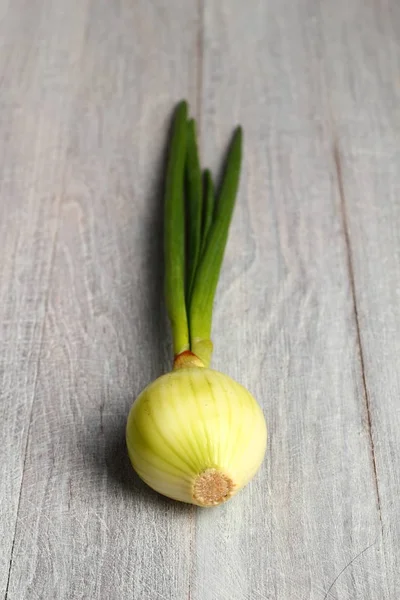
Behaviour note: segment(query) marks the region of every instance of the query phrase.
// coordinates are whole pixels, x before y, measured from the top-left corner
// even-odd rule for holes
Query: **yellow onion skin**
[[[190,366],[176,370],[162,376],[146,387],[133,404],[128,417],[126,432],[127,447],[131,463],[138,474],[151,488],[172,499],[201,506],[214,506],[226,501],[250,481],[260,467],[266,450],[267,432],[264,416],[260,407],[252,395],[241,385],[229,377],[215,370]]]

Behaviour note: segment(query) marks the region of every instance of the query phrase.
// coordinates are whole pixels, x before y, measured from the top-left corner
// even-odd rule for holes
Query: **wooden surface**
[[[0,597],[9,600],[92,599],[189,600],[398,600],[400,593],[400,5],[394,0],[246,0],[16,0],[0,0],[0,342]],[[258,476],[239,496],[220,508],[203,510],[165,500],[144,486],[131,471],[124,446],[124,426],[129,406],[142,388],[170,365],[171,344],[162,298],[161,245],[161,189],[167,130],[173,105],[186,96],[200,124],[202,160],[216,170],[233,125],[241,121],[245,132],[245,167],[216,304],[214,321],[215,365],[252,389],[266,413],[270,436],[267,458]]]

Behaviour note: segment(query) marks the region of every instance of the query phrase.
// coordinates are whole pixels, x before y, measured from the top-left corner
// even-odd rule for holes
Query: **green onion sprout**
[[[133,404],[128,417],[126,435],[128,451],[132,465],[142,479],[157,492],[176,500],[202,506],[214,506],[225,502],[250,481],[258,470],[265,454],[267,435],[266,423],[260,406],[245,388],[229,377],[210,368],[213,345],[211,339],[213,305],[239,184],[242,156],[243,135],[240,126],[234,131],[219,189],[215,190],[210,170],[201,170],[195,120],[188,118],[188,104],[183,100],[175,110],[166,173],[164,227],[165,298],[172,331],[174,358],[172,371],[162,376],[146,387]]]

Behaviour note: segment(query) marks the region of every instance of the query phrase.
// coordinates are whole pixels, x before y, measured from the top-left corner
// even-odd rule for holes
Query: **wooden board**
[[[19,505],[23,473],[26,464],[28,435],[35,396],[37,392],[41,353],[43,346],[43,329],[54,257],[65,157],[65,143],[69,133],[71,106],[76,80],[74,76],[84,25],[82,2],[71,2],[72,15],[66,18],[61,4],[48,2],[17,2],[12,6],[0,1],[0,35],[2,42],[0,57],[1,86],[0,99],[0,132],[1,142],[0,167],[0,374],[0,598],[4,597],[8,586]]]
[[[143,600],[395,600],[399,595],[399,449],[400,420],[397,371],[399,312],[397,307],[400,243],[398,119],[399,9],[392,3],[302,0],[132,1],[0,0],[0,30],[5,50],[1,55],[0,134],[4,143],[0,163],[0,250],[5,259],[0,264],[1,407],[0,526],[0,597],[9,600],[136,598]],[[216,173],[233,127],[239,120],[246,130],[244,171],[215,310],[215,367],[235,377],[255,393],[267,416],[270,437],[267,460],[254,482],[226,506],[206,511],[158,497],[134,476],[127,459],[124,441],[125,418],[135,395],[170,365],[171,346],[162,298],[161,225],[161,192],[166,135],[173,104],[186,96],[199,120],[202,156]]]
[[[194,509],[163,500],[136,482],[127,459],[124,441],[124,427],[128,409],[141,388],[170,366],[168,332],[162,309],[160,218],[160,187],[167,127],[174,102],[184,95],[195,101],[197,36],[195,5],[190,2],[183,8],[179,2],[133,3],[99,2],[81,5],[59,1],[35,6],[42,18],[41,40],[59,38],[60,49],[73,64],[73,74],[61,63],[52,67],[70,78],[66,92],[73,100],[66,138],[52,142],[63,159],[58,177],[59,222],[45,319],[36,392],[31,421],[7,599],[91,598],[184,598],[189,588],[190,540]],[[56,100],[47,102],[56,129],[64,122],[65,100],[61,103],[63,88],[58,84]],[[43,77],[44,66],[33,63]],[[40,174],[43,181],[49,176],[44,168]],[[56,50],[47,48],[53,62]],[[28,413],[23,420],[28,428]]]
[[[215,164],[234,120],[243,121],[246,143],[246,167],[220,291],[215,320],[216,365],[248,384],[262,402],[269,421],[270,436],[269,455],[263,472],[241,498],[211,516],[204,512],[197,518],[195,599],[365,598],[386,597],[382,544],[364,392],[342,208],[333,155],[327,87],[322,55],[323,41],[313,2],[284,2],[252,3],[257,19],[247,3],[207,3],[206,36],[203,82],[203,151]]]
[[[400,345],[399,341],[400,323],[399,289],[400,275],[400,141],[400,93],[398,71],[399,66],[400,6],[396,3],[359,2],[348,4],[340,1],[336,11],[323,11],[323,18],[329,86],[332,92],[333,131],[335,138],[343,207],[346,223],[349,259],[353,281],[353,288],[360,338],[359,343],[363,366],[363,386],[369,421],[372,459],[374,463],[376,492],[378,499],[384,569],[380,574],[385,585],[377,589],[376,597],[400,598],[400,469],[400,382],[399,377]],[[344,44],[337,43],[340,38],[351,40],[351,50]],[[357,28],[358,35],[353,37],[352,32]]]

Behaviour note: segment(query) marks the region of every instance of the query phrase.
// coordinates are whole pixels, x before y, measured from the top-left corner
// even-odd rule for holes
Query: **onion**
[[[242,142],[242,131],[238,127],[233,137],[219,194],[216,199],[210,172],[206,171],[204,177],[206,188],[204,192],[198,155],[195,122],[187,120],[187,103],[180,102],[174,119],[166,181],[165,214],[165,266],[166,302],[172,328],[175,356],[172,371],[162,376],[145,388],[133,404],[127,420],[126,437],[129,456],[136,473],[154,490],[176,500],[202,506],[215,506],[229,499],[251,480],[261,465],[266,450],[267,430],[262,410],[249,391],[231,378],[209,367],[213,346],[210,338],[213,303],[239,182]],[[187,183],[185,195],[185,176]]]

